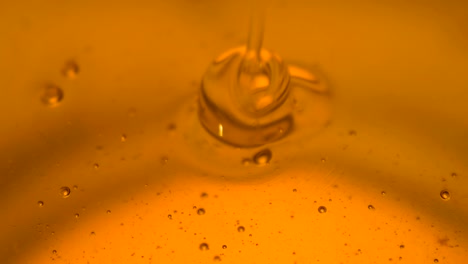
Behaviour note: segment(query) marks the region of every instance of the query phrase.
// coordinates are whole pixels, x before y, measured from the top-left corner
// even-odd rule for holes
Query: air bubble
[[[202,208],[201,208],[197,210],[197,214],[200,215],[204,215],[205,214],[205,210]]]
[[[265,165],[269,163],[272,157],[272,153],[270,149],[263,149],[254,155],[253,159],[254,163],[261,166]]]
[[[375,210],[375,207],[372,205],[368,205],[368,209],[371,210]]]
[[[41,97],[41,101],[46,105],[51,107],[55,107],[56,106],[63,100],[64,94],[62,89],[55,85],[51,84],[46,86],[43,93]]]
[[[53,250],[52,253],[53,254],[57,254],[57,250]]]
[[[227,249],[227,245],[223,245],[222,247],[223,249]]]
[[[382,196],[386,196],[386,192],[384,191],[382,191],[381,194]]]
[[[111,210],[107,210],[106,213],[109,214],[111,213]]]
[[[168,162],[168,157],[167,156],[163,156],[162,158],[161,156],[161,163],[162,165],[166,165]]]
[[[209,250],[209,245],[206,243],[201,243],[199,247],[200,250],[204,251]]]
[[[70,79],[75,79],[77,76],[79,72],[79,68],[78,64],[74,61],[72,60],[70,60],[66,62],[62,70],[62,74],[66,77]]]
[[[94,169],[97,170],[99,169],[100,165],[98,163],[94,163],[96,164],[93,164]]]
[[[39,207],[43,207],[44,206],[44,202],[42,201],[38,201],[37,203]]]
[[[322,206],[318,207],[318,212],[321,213],[326,213],[327,212],[327,208],[325,206]]]
[[[220,262],[221,260],[220,256],[214,256],[214,259],[212,259],[216,262]]]
[[[77,213],[75,215],[76,220],[77,219],[81,216]]]
[[[245,231],[245,227],[241,226],[240,225],[237,229],[238,232],[244,232]]]
[[[435,260],[432,262],[437,263],[440,261],[438,259],[433,259]]]
[[[121,137],[121,142],[126,142],[127,138],[127,135],[126,134],[122,134]]]
[[[456,177],[458,176],[457,173],[453,172],[452,174],[451,172],[451,176],[455,178]]]
[[[252,160],[248,158],[244,158],[242,161],[242,164],[245,166],[247,166],[251,164],[252,162]]]
[[[446,201],[450,200],[451,196],[449,191],[447,190],[443,190],[440,192],[440,196],[442,200]]]
[[[60,188],[60,193],[63,198],[65,198],[69,197],[69,196],[71,192],[70,188],[65,186]]]

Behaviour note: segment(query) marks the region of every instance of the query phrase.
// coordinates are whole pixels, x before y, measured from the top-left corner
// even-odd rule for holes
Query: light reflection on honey
[[[239,263],[432,263],[463,263],[467,261],[468,174],[467,115],[468,53],[462,4],[416,3],[314,3],[295,1],[273,3],[267,21],[265,45],[279,53],[286,60],[305,65],[320,65],[333,87],[333,116],[329,125],[315,135],[289,139],[267,146],[273,156],[266,165],[242,164],[264,148],[241,150],[218,147],[211,156],[207,147],[197,147],[196,142],[208,134],[191,126],[196,117],[196,96],[203,73],[210,61],[223,51],[244,43],[247,14],[244,3],[212,1],[164,1],[96,3],[90,2],[68,3],[20,1],[1,4],[0,29],[4,37],[0,48],[0,84],[3,95],[0,136],[0,184],[1,192],[0,259],[5,263]],[[49,82],[64,90],[62,101],[53,107],[44,104],[40,96]],[[79,70],[63,71],[72,58]],[[238,161],[236,167],[224,167]]]

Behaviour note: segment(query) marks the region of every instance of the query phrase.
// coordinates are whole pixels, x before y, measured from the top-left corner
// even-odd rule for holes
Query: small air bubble
[[[100,165],[98,163],[94,163],[96,164],[93,164],[94,169],[97,170],[99,169]]]
[[[372,205],[368,205],[368,209],[371,210],[375,210],[375,207]]]
[[[245,230],[246,229],[242,226],[239,226],[237,229],[238,232],[244,232]]]
[[[167,156],[163,156],[161,159],[161,163],[162,165],[166,165],[168,162],[168,157]]]
[[[227,245],[223,245],[222,247],[223,249],[227,249]]]
[[[107,210],[106,213],[109,214],[111,213],[111,210]]]
[[[297,189],[294,189],[291,191],[296,192],[297,192]]]
[[[44,202],[42,201],[38,201],[37,203],[39,207],[43,207],[44,206]]]
[[[326,158],[321,158],[321,162],[324,163],[326,162]]]
[[[251,164],[252,162],[252,160],[248,158],[244,158],[242,161],[242,164],[245,166],[247,166]]]
[[[451,176],[455,178],[456,177],[458,176],[457,173],[453,172],[452,174],[451,172]]]
[[[75,215],[76,220],[77,219],[81,216],[77,213]]]
[[[56,106],[63,100],[64,94],[62,89],[55,85],[51,84],[46,86],[43,93],[41,97],[41,101],[46,105],[51,107],[55,107]]]
[[[318,212],[321,213],[326,213],[327,212],[327,208],[325,206],[322,206],[318,207]]]
[[[172,215],[170,213],[168,216],[169,219],[172,219]]]
[[[201,198],[205,198],[209,195],[205,192],[204,192],[203,193],[202,192],[200,196]]]
[[[95,236],[96,234],[93,230],[90,234],[91,236]]]
[[[127,135],[126,134],[122,134],[121,137],[121,142],[126,142],[127,138]]]
[[[399,246],[401,248],[399,249],[404,249],[405,247],[403,244]]]
[[[435,260],[432,262],[437,263],[440,261],[438,259],[433,259]]]
[[[75,79],[77,76],[79,72],[79,68],[78,64],[74,61],[72,60],[70,60],[66,62],[62,70],[62,74],[66,77],[70,79]]]
[[[200,215],[204,215],[205,214],[205,210],[202,208],[201,208],[197,210],[197,214]]]
[[[220,256],[214,256],[214,259],[212,259],[216,262],[220,262],[221,260]]]
[[[382,196],[385,196],[386,194],[385,190],[384,192],[383,190],[381,193]]]
[[[65,198],[69,197],[69,196],[71,192],[70,188],[65,186],[60,188],[60,193],[63,198]]]
[[[53,250],[52,253],[53,254],[57,254],[57,250]]]
[[[206,243],[202,243],[199,245],[199,249],[203,251],[209,250],[209,245]]]
[[[448,190],[443,190],[440,192],[440,196],[442,200],[446,201],[450,200],[451,196]]]
[[[253,158],[254,163],[261,166],[269,163],[272,157],[272,153],[270,149],[263,149],[254,155]]]
[[[78,188],[77,184],[76,186],[75,184],[73,187],[74,190],[77,190]]]

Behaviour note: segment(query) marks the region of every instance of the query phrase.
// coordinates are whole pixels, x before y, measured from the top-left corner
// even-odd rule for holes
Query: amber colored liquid
[[[3,98],[0,131],[0,235],[0,263],[208,263],[218,261],[225,263],[391,263],[464,263],[468,261],[468,145],[467,136],[468,64],[466,3],[412,2],[370,3],[290,1],[272,3],[267,19],[268,31],[263,44],[291,62],[322,68],[333,88],[333,116],[328,127],[304,138],[287,138],[266,147],[273,153],[268,164],[243,163],[243,158],[252,158],[260,149],[235,149],[210,140],[197,122],[197,97],[201,77],[211,59],[229,48],[244,44],[247,15],[244,4],[236,1],[181,1],[111,2],[8,1],[0,5],[0,85]],[[44,91],[51,83],[61,88],[64,96],[58,104],[43,99]],[[65,70],[74,60],[80,68],[77,72]],[[237,167],[222,167],[237,160]]]

